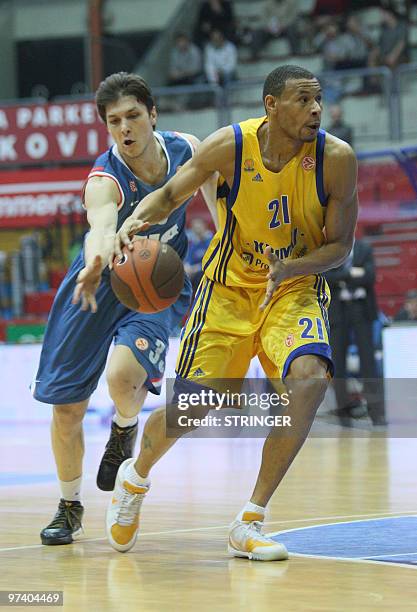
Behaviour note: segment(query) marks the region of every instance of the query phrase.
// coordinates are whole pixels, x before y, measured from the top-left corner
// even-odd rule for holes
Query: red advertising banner
[[[44,227],[52,223],[55,219],[59,218],[61,223],[74,222],[81,220],[85,213],[81,203],[81,195],[83,184],[90,170],[90,166],[63,169],[8,171],[0,172],[0,230],[6,228],[37,227]]]
[[[77,161],[94,159],[109,146],[109,138],[106,128],[97,113],[94,101],[73,101],[48,104],[6,106],[0,107],[0,167],[5,165],[30,164],[51,161]]]

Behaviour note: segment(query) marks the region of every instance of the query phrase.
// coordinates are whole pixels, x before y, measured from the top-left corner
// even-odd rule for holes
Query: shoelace
[[[260,540],[269,542],[271,540],[265,536],[261,533],[263,523],[259,521],[252,521],[243,527],[243,532],[244,536],[248,538],[252,537],[252,534],[249,532],[254,529],[258,534],[258,536]]]
[[[106,462],[111,463],[118,465],[120,464],[120,459],[125,458],[125,452],[123,446],[123,437],[131,432],[123,432],[117,429],[115,429],[110,438],[106,446],[105,457]]]
[[[117,524],[124,526],[128,526],[132,525],[139,511],[144,498],[146,493],[141,493],[133,494],[128,491],[124,489],[123,496],[119,508],[119,512],[117,518]]]
[[[78,517],[75,511],[73,506],[69,506],[65,504],[59,503],[58,511],[52,521],[48,526],[48,528],[52,528],[63,527],[67,521],[70,528],[73,529],[74,525],[74,520],[78,522]]]

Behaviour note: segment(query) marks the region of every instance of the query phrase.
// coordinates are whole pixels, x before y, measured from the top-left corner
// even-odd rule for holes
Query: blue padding
[[[273,536],[274,539],[284,544],[288,548],[289,552],[314,555],[347,558],[367,558],[375,556],[383,556],[386,561],[390,555],[400,554],[406,556],[417,551],[417,515],[409,517],[398,517],[324,525],[320,525],[305,529],[299,529]],[[395,562],[403,557],[391,557],[390,561]],[[381,558],[372,560],[383,560]],[[413,556],[413,564],[415,560]]]

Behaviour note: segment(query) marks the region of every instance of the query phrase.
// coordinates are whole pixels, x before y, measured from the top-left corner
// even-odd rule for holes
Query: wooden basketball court
[[[229,557],[227,551],[227,525],[250,496],[260,459],[262,439],[219,440],[197,439],[180,441],[161,461],[153,473],[152,488],[143,506],[142,531],[135,548],[127,554],[115,552],[104,537],[104,514],[109,495],[98,490],[95,485],[95,474],[108,432],[106,427],[87,425],[86,437],[85,480],[83,491],[85,538],[72,545],[55,547],[40,546],[39,532],[55,514],[59,494],[49,442],[49,430],[47,424],[1,427],[1,481],[2,487],[0,557],[2,590],[63,590],[65,610],[169,611],[174,610],[274,610],[416,610],[416,580],[417,532],[411,537],[399,537],[389,549],[394,561],[380,561],[385,553],[383,532],[374,542],[382,551],[369,560],[348,552],[349,558],[341,558],[339,553],[306,556],[290,549],[290,561],[264,563]],[[330,438],[310,437],[270,505],[266,530],[272,533],[320,525],[384,519],[417,515],[417,503],[415,445],[413,439],[390,439],[370,434],[357,438],[336,429]],[[364,544],[366,536],[347,538],[347,544]],[[407,552],[411,562],[395,563],[396,548],[398,557]],[[332,550],[331,534],[321,543]]]

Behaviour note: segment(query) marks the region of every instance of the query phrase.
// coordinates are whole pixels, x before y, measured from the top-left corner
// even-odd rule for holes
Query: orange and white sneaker
[[[130,464],[135,462],[135,458],[131,458],[124,461],[120,466],[117,475],[112,498],[108,506],[106,517],[106,531],[109,542],[114,549],[123,552],[130,550],[135,544],[139,527],[139,516],[141,505],[149,487],[144,485],[140,486],[133,485],[125,479],[125,473],[126,469]]]
[[[241,520],[236,520],[231,524],[229,532],[229,541],[228,550],[233,556],[262,561],[284,560],[288,559],[288,553],[285,546],[265,536],[261,532],[264,516],[255,512],[244,512]]]

